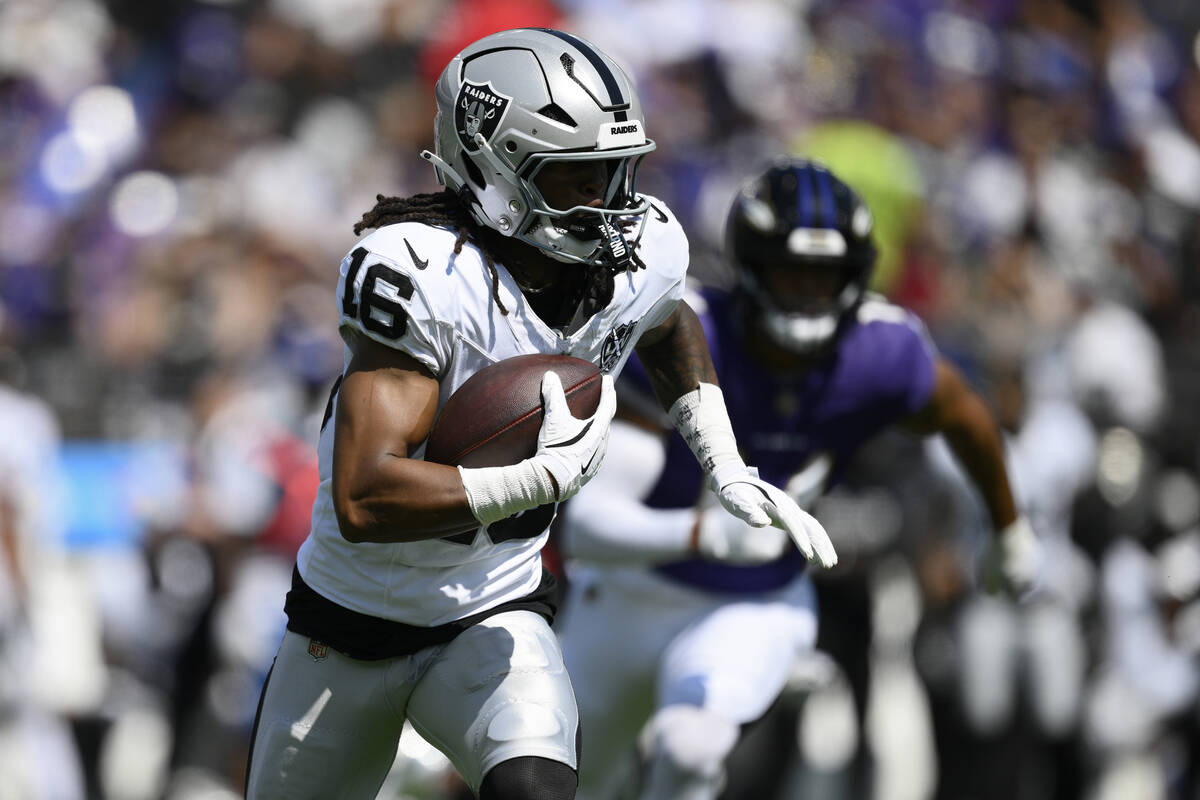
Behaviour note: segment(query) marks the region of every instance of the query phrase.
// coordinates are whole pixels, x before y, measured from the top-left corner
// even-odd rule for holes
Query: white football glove
[[[758,477],[757,472],[740,461],[728,461],[716,467],[711,474],[712,488],[723,506],[732,514],[750,526],[761,528],[767,525],[773,525],[787,532],[805,557],[810,560],[817,559],[822,566],[831,567],[837,563],[837,555],[831,542],[823,527],[813,516],[802,510],[788,494]]]
[[[707,507],[699,512],[696,537],[696,552],[703,558],[741,565],[763,564],[776,560],[783,555],[789,544],[788,534],[782,529],[772,526],[753,527],[731,514],[721,505]]]
[[[999,565],[1004,578],[1008,585],[1018,597],[1025,597],[1036,590],[1044,556],[1044,547],[1026,517],[1022,515],[997,533],[996,543],[999,550]]]
[[[469,507],[477,520],[487,525],[532,508],[565,500],[573,495],[597,473],[605,453],[611,423],[616,409],[616,398],[611,376],[603,375],[600,401],[596,412],[590,418],[579,420],[571,414],[560,380],[556,373],[548,370],[543,377],[541,386],[544,414],[535,455],[515,465],[502,467],[459,468]]]
[[[543,423],[538,436],[538,448],[532,460],[546,470],[553,479],[557,491],[554,500],[560,502],[572,496],[596,474],[603,460],[607,445],[611,423],[616,409],[616,399],[612,376],[602,375],[601,396],[597,411],[589,418],[580,420],[571,414],[560,379],[554,371],[547,371],[543,377],[541,388],[544,411]]]

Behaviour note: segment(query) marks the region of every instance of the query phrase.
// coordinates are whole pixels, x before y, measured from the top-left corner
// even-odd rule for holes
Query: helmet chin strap
[[[619,225],[615,224],[606,217],[601,218],[601,231],[604,243],[601,248],[602,261],[614,274],[629,270],[636,270],[631,247]]]

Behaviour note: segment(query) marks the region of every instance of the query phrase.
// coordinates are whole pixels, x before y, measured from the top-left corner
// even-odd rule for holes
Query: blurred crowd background
[[[984,516],[940,443],[887,435],[870,447],[848,483],[816,507],[843,557],[827,580],[865,589],[865,601],[825,610],[824,628],[843,638],[870,635],[871,675],[848,676],[828,657],[806,660],[774,715],[738,752],[727,796],[760,798],[1197,800],[1200,786],[1200,6],[1194,0],[332,0],[10,0],[0,4],[0,779],[2,800],[236,799],[258,691],[283,629],[282,601],[315,490],[317,427],[342,358],[333,294],[339,260],[353,245],[352,226],[376,198],[437,188],[419,150],[432,145],[433,80],[456,50],[487,32],[523,25],[564,27],[608,50],[637,78],[656,151],[643,165],[640,188],[669,202],[689,231],[695,278],[729,281],[719,253],[725,212],[739,182],[780,151],[818,156],[861,193],[875,211],[882,255],[873,288],[923,315],[937,344],[989,399],[1007,433],[1018,496],[1053,555],[1039,598],[1021,606],[986,591]],[[415,736],[406,736],[384,797],[435,800],[461,796],[447,762]],[[870,707],[853,712],[866,683]]]

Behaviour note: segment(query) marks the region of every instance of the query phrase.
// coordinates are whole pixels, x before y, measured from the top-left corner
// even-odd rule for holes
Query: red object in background
[[[309,532],[312,508],[319,482],[317,453],[311,444],[298,437],[289,434],[273,441],[267,449],[264,460],[272,479],[279,488],[279,499],[272,517],[262,529],[257,538],[258,545],[293,559]]]
[[[906,253],[900,270],[888,294],[890,300],[914,312],[929,324],[940,316],[940,303],[944,290],[941,277],[941,264],[932,258],[922,255],[911,248]]]
[[[565,586],[567,579],[563,555],[553,538],[545,546],[541,552],[541,560],[544,567],[553,574],[560,583]]]
[[[459,0],[450,7],[440,19],[419,56],[419,66],[422,77],[431,86],[452,58],[468,45],[485,36],[504,30],[520,27],[557,27],[563,17],[556,4],[547,0]]]

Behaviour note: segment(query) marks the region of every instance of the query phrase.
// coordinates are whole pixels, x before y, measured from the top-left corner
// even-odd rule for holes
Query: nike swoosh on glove
[[[812,516],[803,510],[783,491],[759,478],[756,471],[737,460],[716,466],[711,475],[711,485],[722,505],[732,514],[751,526],[758,527],[773,525],[787,532],[805,557],[811,561],[815,559],[824,567],[833,567],[837,562],[836,552],[823,526]]]
[[[559,376],[554,371],[547,371],[543,377],[541,388],[544,411],[544,417],[538,438],[538,445],[533,461],[546,470],[554,481],[556,492],[555,500],[560,502],[572,496],[597,473],[600,467],[606,450],[611,423],[616,409],[616,399],[612,376],[602,376],[601,395],[597,411],[588,419],[578,419],[571,414]]]

